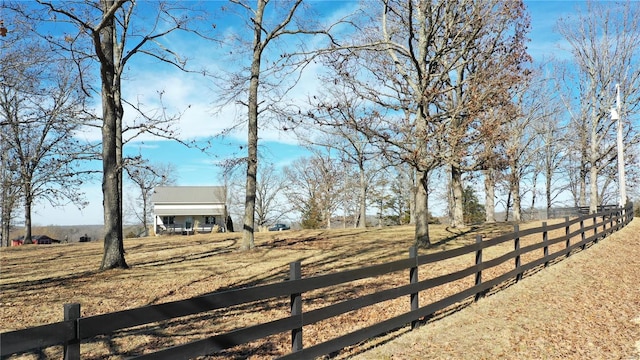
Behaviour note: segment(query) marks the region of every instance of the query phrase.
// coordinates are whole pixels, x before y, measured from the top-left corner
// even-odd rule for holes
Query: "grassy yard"
[[[287,280],[290,262],[302,261],[302,277],[361,267],[406,258],[413,241],[413,227],[407,226],[365,229],[308,230],[256,233],[256,250],[248,252],[238,252],[241,233],[202,234],[190,236],[165,236],[125,240],[126,259],[131,269],[97,272],[102,253],[102,242],[47,245],[33,245],[2,249],[0,253],[0,331],[13,330],[62,320],[63,303],[80,302],[83,317],[187,298],[206,293],[241,287]],[[288,304],[281,306],[259,304],[234,308],[167,323],[153,325],[145,330],[125,332],[116,336],[83,343],[83,357],[117,359],[145,352],[151,349],[194,340],[219,332],[250,325],[271,317],[287,316]],[[431,231],[434,246],[423,253],[457,247],[473,242],[477,234],[490,238],[514,229],[511,224],[492,224],[470,229],[450,229],[442,225],[432,226]],[[392,278],[380,279],[372,283],[351,284],[349,289],[337,290],[330,294],[310,294],[305,304],[305,310],[393,285],[406,284],[409,275],[399,274]],[[220,355],[229,358],[276,356],[288,352],[287,334],[280,337],[252,345]],[[396,312],[406,311],[407,300],[400,304],[384,304],[342,320],[344,324],[360,319],[350,328],[358,328]],[[305,331],[305,345],[335,336],[335,324],[320,323]],[[59,358],[59,349],[50,349],[34,356]],[[443,272],[460,265],[451,263],[432,268],[433,272]],[[522,229],[541,225],[539,221],[521,225]],[[454,286],[449,289],[443,288],[439,297],[458,288]],[[460,259],[469,267],[471,259]],[[430,298],[421,299],[422,304]]]

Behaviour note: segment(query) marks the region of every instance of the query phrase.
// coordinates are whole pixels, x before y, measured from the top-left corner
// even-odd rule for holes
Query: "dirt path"
[[[640,219],[635,219],[628,227],[584,251],[573,255],[568,259],[525,279],[521,282],[445,318],[432,323],[359,355],[356,359],[602,359],[640,360]]]

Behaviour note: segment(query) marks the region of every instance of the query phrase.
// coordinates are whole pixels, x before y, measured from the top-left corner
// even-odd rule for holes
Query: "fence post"
[[[592,220],[593,218],[594,234],[594,243],[597,243],[598,241],[598,230],[597,221],[597,217],[594,213]]]
[[[614,224],[612,219],[611,227],[615,226],[615,230],[616,231],[617,231],[621,228],[621,224],[623,224],[624,227],[625,216],[624,215],[624,211],[623,209],[619,209],[615,214],[616,219],[615,220],[615,225]]]
[[[477,267],[478,266],[482,264],[482,247],[480,246],[476,252],[476,257],[475,261]],[[478,269],[475,276],[475,285],[478,286],[482,284],[482,270]],[[482,291],[477,291],[475,297],[475,301],[477,301],[482,297],[484,292]],[[476,244],[481,245],[482,241],[482,235],[476,235]]]
[[[583,251],[586,247],[586,243],[584,242],[586,237],[585,231],[584,228],[584,219],[581,219],[580,222],[581,239],[582,243],[581,248]]]
[[[291,332],[291,344],[292,352],[300,351],[303,347],[302,336],[302,321],[300,324],[300,328],[292,329]],[[296,293],[290,295],[291,316],[296,316],[302,314],[302,293]],[[301,265],[300,261],[290,262],[290,280],[297,280],[301,279]]]
[[[418,250],[417,246],[412,246],[409,250],[409,257],[415,260],[415,265],[410,268],[409,277],[410,275],[410,284],[415,284],[419,282],[418,273],[418,263],[417,265]],[[410,301],[411,311],[418,310],[419,306],[419,292],[410,294]],[[418,319],[411,320],[411,330],[416,329],[420,324]]]
[[[569,216],[565,217],[565,222],[566,226],[565,227],[565,231],[566,241],[565,241],[567,252],[566,257],[569,257],[570,255],[570,250],[571,240],[569,236],[570,233]]]
[[[74,340],[64,343],[64,360],[80,360],[80,344],[78,324],[77,319],[81,318],[80,317],[80,303],[71,303],[69,304],[64,304],[64,320],[67,321],[71,320],[75,321],[74,328]]]
[[[519,225],[515,224],[517,225],[514,225],[514,233],[515,237],[514,242],[514,249],[516,253],[515,262],[515,266],[516,270],[520,269],[521,265],[520,243],[519,230]],[[518,272],[516,276],[516,282],[520,281],[522,278],[522,273]]]
[[[543,232],[543,240],[544,248],[543,252],[545,260],[544,265],[544,267],[548,267],[549,262],[548,259],[549,252],[548,245],[548,237],[547,222],[543,222],[542,224]]]

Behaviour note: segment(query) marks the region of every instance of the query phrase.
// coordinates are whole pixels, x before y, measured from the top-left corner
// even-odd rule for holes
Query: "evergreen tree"
[[[303,212],[301,221],[301,225],[303,229],[317,229],[321,228],[324,224],[322,214],[317,203],[314,199],[310,199],[312,200],[308,202],[307,207]]]
[[[470,186],[466,186],[463,192],[463,212],[464,220],[465,224],[472,224],[483,223],[485,216],[484,209],[484,205],[480,204],[476,193],[474,189]]]

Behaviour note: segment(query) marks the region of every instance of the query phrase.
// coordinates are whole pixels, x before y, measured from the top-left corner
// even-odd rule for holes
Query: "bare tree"
[[[282,219],[292,211],[293,206],[289,204],[285,203],[286,198],[285,191],[289,186],[288,182],[284,175],[276,169],[275,165],[267,160],[261,158],[256,187],[256,216],[255,218],[256,226],[265,226],[271,223],[274,223]],[[246,173],[246,162],[237,160],[228,160],[220,164],[223,170],[223,181],[228,191],[227,196],[227,206],[229,213],[235,217],[241,217],[244,213],[244,195],[246,178],[244,176]]]
[[[479,158],[479,154],[487,154],[481,145],[484,138],[495,138],[495,132],[508,118],[482,115],[488,111],[492,112],[499,107],[509,107],[513,88],[525,79],[527,72],[522,66],[530,60],[526,52],[526,34],[529,22],[522,3],[515,1],[482,2],[478,5],[457,8],[453,15],[466,20],[457,24],[453,18],[444,21],[452,21],[458,38],[463,38],[463,45],[443,58],[442,63],[447,70],[443,95],[438,105],[447,121],[444,135],[449,146],[444,162],[450,167],[452,203],[451,204],[451,226],[456,227],[464,224],[463,196],[465,187],[462,180],[464,172],[477,170],[486,166],[477,159],[485,161],[492,160],[487,158]]]
[[[144,236],[149,236],[149,228],[153,221],[151,217],[151,199],[154,189],[158,186],[165,186],[174,185],[176,181],[175,176],[176,171],[174,166],[170,163],[164,164],[151,164],[142,158],[135,166],[128,166],[126,169],[130,179],[136,186],[139,191],[137,198],[137,206],[133,214],[142,225],[144,230]]]
[[[305,220],[312,220],[313,227],[322,226],[326,228],[331,228],[331,218],[339,203],[338,190],[341,181],[338,162],[329,155],[317,154],[312,157],[296,160],[292,165],[285,168],[284,173],[289,185],[285,193],[291,204],[303,217],[302,225],[305,226]]]
[[[399,1],[385,0],[378,7],[367,3],[368,11],[378,11],[369,18],[365,18],[363,28],[349,50],[333,57],[332,64],[337,74],[337,80],[351,85],[351,90],[370,101],[386,109],[376,129],[366,129],[367,135],[385,144],[385,153],[411,165],[416,171],[418,185],[415,198],[416,244],[424,246],[430,245],[428,222],[428,175],[444,163],[459,162],[472,151],[466,148],[471,143],[461,141],[477,121],[477,117],[483,108],[482,100],[489,104],[494,97],[498,104],[505,96],[490,96],[488,90],[495,86],[494,95],[500,94],[513,80],[506,77],[520,77],[517,65],[523,58],[523,35],[527,24],[522,3],[517,1]],[[482,82],[483,78],[492,79],[495,83]],[[465,151],[461,156],[457,150]],[[489,71],[499,69],[495,74]]]
[[[570,62],[557,63],[556,69],[560,99],[568,112],[569,120],[567,126],[569,132],[575,135],[576,140],[567,143],[566,153],[569,159],[568,174],[569,187],[573,197],[575,206],[587,206],[587,182],[589,170],[588,146],[589,134],[587,121],[589,117],[581,110],[580,97],[571,94],[574,92],[581,94],[585,93],[585,85],[578,80],[579,75],[572,71],[574,67]]]
[[[247,109],[246,120],[240,123],[247,125],[247,156],[244,222],[241,249],[246,250],[254,248],[254,232],[256,201],[256,186],[258,167],[258,130],[283,115],[283,108],[287,107],[286,95],[295,85],[300,75],[300,71],[308,64],[309,58],[314,56],[315,52],[311,47],[315,40],[316,35],[328,36],[328,32],[312,20],[315,16],[302,14],[302,0],[271,2],[264,0],[253,2],[242,0],[230,0],[240,10],[239,17],[246,20],[247,27],[251,30],[252,39],[247,41],[241,36],[233,37],[232,51],[233,61],[237,62],[245,54],[250,64],[242,65],[240,70],[226,74],[218,84],[221,88],[221,106],[240,103]],[[224,11],[231,12],[226,6]]]
[[[487,124],[493,124],[494,128],[489,131],[484,131],[485,135],[481,140],[482,145],[477,162],[484,178],[485,202],[485,221],[491,223],[496,221],[495,213],[496,193],[496,186],[503,178],[507,165],[505,148],[509,135],[505,128],[507,121],[497,122],[495,118],[510,119],[515,118],[517,112],[513,103],[512,106],[502,106],[486,111],[481,115],[481,122]],[[482,117],[488,117],[492,119],[485,122]]]
[[[342,212],[342,218],[343,228],[350,226],[356,227],[366,226],[366,207],[363,216],[362,211],[361,190],[359,174],[354,164],[347,161],[343,157],[339,176],[344,180],[340,183],[339,194],[340,200],[337,212]],[[368,193],[366,203],[370,203]],[[371,183],[366,186],[370,188]]]
[[[229,218],[236,219],[236,225],[237,223],[237,219],[242,219],[244,212],[244,195],[246,179],[245,175],[246,171],[243,166],[246,163],[235,159],[223,161],[217,165],[221,168],[221,181],[224,185],[227,191],[226,196],[226,204]]]
[[[3,112],[0,116],[0,227],[0,237],[1,241],[0,246],[9,246],[10,229],[18,204],[21,189],[19,181],[19,175],[9,143],[8,134],[9,120],[4,117]],[[4,46],[9,42],[2,42],[0,57],[4,60],[0,62],[0,86],[5,89],[4,73],[9,62],[4,59],[6,55],[11,52]]]
[[[364,129],[374,129],[379,120],[379,112],[366,108],[366,102],[352,93],[345,87],[325,80],[324,90],[324,95],[313,96],[310,102],[313,107],[306,115],[311,121],[311,126],[295,128],[297,133],[302,142],[311,145],[318,145],[337,150],[342,158],[345,165],[351,164],[355,166],[357,171],[358,207],[358,215],[355,223],[357,227],[366,228],[367,205],[369,185],[373,183],[373,179],[387,166],[368,166],[376,160],[380,160],[380,153],[366,133]],[[381,165],[380,161],[375,165]],[[313,135],[314,131],[317,135]]]
[[[51,15],[49,21],[62,21],[72,24],[77,32],[56,37],[49,37],[61,50],[66,51],[78,65],[90,60],[99,65],[100,89],[102,104],[102,148],[101,155],[103,166],[102,183],[105,233],[103,258],[99,269],[127,268],[124,253],[122,228],[123,222],[122,200],[123,150],[123,126],[124,105],[127,101],[122,97],[122,79],[127,66],[135,54],[144,54],[156,59],[163,64],[169,64],[185,70],[186,61],[161,42],[167,34],[177,31],[188,31],[188,24],[194,13],[193,9],[184,7],[181,3],[146,3],[145,9],[140,9],[135,1],[127,0],[101,0],[97,3],[88,0],[77,2],[71,7],[56,2],[37,0]],[[173,137],[164,118],[158,123],[137,124],[136,128],[169,138]],[[147,14],[153,9],[151,18],[141,15]],[[79,69],[84,75],[84,66],[79,65]],[[87,93],[91,93],[92,89],[86,89]]]
[[[533,96],[539,96],[542,107],[540,121],[533,125],[540,138],[540,154],[537,158],[537,171],[541,172],[545,180],[544,191],[546,210],[546,217],[549,218],[549,212],[559,197],[569,189],[568,172],[570,142],[575,141],[574,137],[569,136],[567,123],[562,116],[562,104],[557,94],[558,90],[549,77],[552,74],[539,74],[541,79],[539,83],[543,90]]]
[[[24,210],[24,243],[31,243],[31,224],[32,206],[39,201],[47,201],[54,205],[70,201],[81,207],[82,199],[79,187],[86,172],[79,169],[79,162],[86,158],[87,145],[81,144],[74,135],[85,119],[85,97],[81,92],[79,78],[70,67],[71,63],[51,55],[50,50],[36,39],[29,39],[27,31],[16,21],[8,39],[2,42],[0,57],[2,68],[0,79],[0,120],[2,127],[3,173],[3,187],[19,187]],[[3,219],[10,220],[11,209],[16,200],[16,192],[9,189],[3,197]]]
[[[522,184],[525,180],[526,176],[533,172],[534,160],[538,155],[538,135],[535,131],[534,124],[539,121],[541,114],[539,98],[536,97],[537,94],[522,94],[517,100],[521,110],[520,115],[515,119],[507,123],[503,129],[508,133],[508,139],[505,143],[507,171],[507,179],[510,198],[513,202],[513,212],[515,221],[522,221],[522,194],[523,196]],[[507,205],[507,213],[509,208]]]
[[[580,99],[579,103],[564,100],[573,115],[574,123],[578,129],[586,129],[585,141],[575,152],[581,156],[581,164],[579,182],[585,185],[588,171],[589,197],[590,212],[595,212],[601,201],[598,189],[603,187],[609,176],[604,170],[617,160],[615,134],[616,124],[609,113],[615,98],[615,86],[619,83],[622,95],[622,117],[627,119],[637,113],[640,108],[640,72],[637,71],[640,58],[640,9],[635,2],[628,1],[623,4],[615,3],[587,2],[585,11],[577,10],[573,15],[558,22],[558,31],[568,42],[574,57],[577,83],[572,84]],[[627,121],[624,130],[626,146],[639,140],[638,135]],[[580,190],[580,204],[584,202],[583,190]]]
[[[19,174],[8,138],[10,122],[3,111],[0,115],[0,226],[0,237],[1,241],[0,246],[9,246],[10,231],[13,219],[15,218],[19,203],[19,198],[21,194],[21,188],[19,180]],[[10,31],[4,25],[4,18],[0,22],[0,30],[3,37],[0,49],[0,86],[2,86],[3,91],[10,90],[9,85],[5,79],[5,73],[16,72],[20,73],[19,69],[27,66],[20,58],[29,54],[30,52],[20,53],[28,48],[21,46],[20,42],[25,37],[19,35],[25,33],[15,28]],[[7,22],[13,22],[13,19],[6,18]]]
[[[410,169],[403,169],[402,165],[393,167],[393,172],[391,172],[390,195],[386,207],[393,213],[392,218],[396,220],[398,225],[402,225],[410,223],[411,219],[410,215],[411,211],[412,198],[414,193],[413,188],[415,186],[411,180],[410,175]]]
[[[17,207],[20,194],[19,178],[9,150],[8,143],[4,138],[5,132],[4,128],[8,124],[4,124],[0,126],[0,153],[0,239],[1,241],[0,246],[9,246],[11,225],[14,218]]]
[[[430,171],[441,165],[434,155],[441,144],[428,140],[437,132],[439,124],[433,119],[430,106],[435,98],[431,90],[438,77],[434,72],[436,61],[443,54],[434,47],[435,37],[428,37],[429,33],[439,26],[439,6],[433,7],[425,1],[417,2],[384,1],[378,6],[370,6],[362,16],[363,28],[352,41],[350,50],[334,54],[327,60],[336,74],[335,82],[342,82],[358,95],[385,109],[392,109],[386,113],[381,113],[380,121],[373,130],[362,127],[364,133],[382,148],[386,156],[395,158],[416,168],[417,182],[421,185],[416,187],[415,204],[416,244],[430,245],[427,219],[428,207],[427,185]],[[378,29],[382,22],[382,32]]]
[[[259,226],[266,226],[269,224],[274,223],[280,220],[291,211],[290,206],[283,203],[285,196],[284,192],[287,187],[287,183],[282,175],[277,172],[273,164],[260,165],[256,186],[256,224]]]

